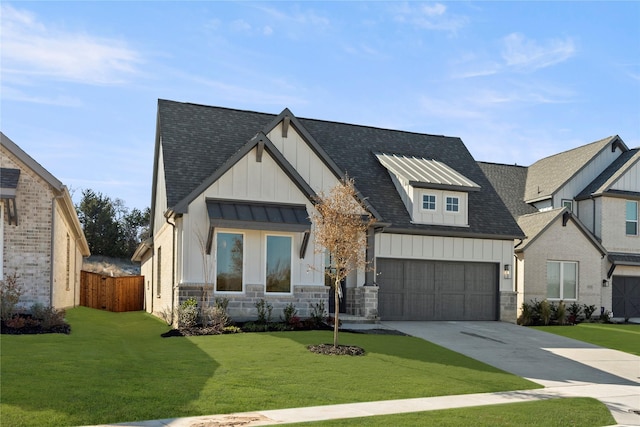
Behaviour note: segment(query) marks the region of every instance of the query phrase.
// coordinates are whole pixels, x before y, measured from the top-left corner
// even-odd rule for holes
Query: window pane
[[[626,204],[626,220],[629,221],[637,221],[638,217],[637,216],[637,202],[633,201],[627,201]]]
[[[629,235],[637,235],[637,222],[626,222],[626,234]]]
[[[562,299],[576,299],[577,293],[576,294],[577,274],[577,263],[563,263],[563,292]]]
[[[560,264],[557,262],[547,262],[547,298],[560,298]]]
[[[447,197],[446,200],[446,210],[450,212],[458,212],[458,208],[459,200],[457,197]]]
[[[428,210],[435,210],[436,208],[436,199],[435,195],[423,195],[423,209]]]
[[[266,292],[290,292],[291,286],[291,255],[292,241],[291,237],[285,236],[267,236],[267,262]]]
[[[219,291],[234,291],[241,292],[243,288],[243,235],[231,233],[218,233],[217,238],[217,250],[216,254],[217,258],[216,265],[216,289]]]

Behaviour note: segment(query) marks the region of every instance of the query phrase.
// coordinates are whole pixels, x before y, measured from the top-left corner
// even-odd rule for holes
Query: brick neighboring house
[[[312,304],[330,299],[323,272],[332,264],[314,248],[314,227],[310,220],[316,195],[328,192],[346,174],[353,178],[364,206],[378,221],[368,232],[368,257],[375,265],[375,271],[359,271],[346,279],[342,306],[347,314],[371,319],[400,320],[503,320],[515,322],[517,308],[511,275],[515,239],[524,235],[460,139],[342,123],[299,118],[286,108],[278,115],[159,100],[151,209],[151,239],[140,246],[134,255],[146,279],[146,309],[154,314],[172,311],[188,296],[200,297],[203,286],[210,286],[214,297],[229,298],[229,313],[235,320],[256,317],[255,303],[263,298],[273,305],[275,319],[288,302],[295,304],[301,317],[309,316]],[[271,271],[287,272],[279,276]]]
[[[57,179],[9,138],[0,132],[0,277],[16,274],[23,291],[19,304],[27,309],[35,303],[58,308],[67,308],[79,304],[80,292],[80,273],[84,257],[90,255],[89,247],[67,188]]]
[[[527,167],[480,162],[480,166],[527,237],[515,245],[516,265],[516,286],[519,304],[535,299],[594,305],[600,310],[611,312],[617,319],[640,318],[640,235],[638,223],[640,196],[640,150],[628,148],[619,136],[613,136],[544,158]]]

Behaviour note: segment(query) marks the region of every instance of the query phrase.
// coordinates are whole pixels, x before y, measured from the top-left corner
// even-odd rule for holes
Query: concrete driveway
[[[597,398],[608,406],[618,423],[628,425],[640,425],[640,357],[614,350],[606,349],[586,343],[529,328],[502,322],[413,322],[383,321],[382,325],[426,340],[540,384],[564,396],[580,396]],[[640,335],[630,335],[629,339],[640,339]]]

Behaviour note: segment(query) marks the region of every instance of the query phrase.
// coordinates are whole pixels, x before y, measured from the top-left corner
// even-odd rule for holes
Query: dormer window
[[[436,210],[436,196],[433,194],[423,194],[422,199],[422,208],[423,210],[434,211]]]
[[[479,191],[481,187],[448,165],[438,160],[419,157],[393,154],[376,153],[376,158],[388,171],[413,223],[429,225],[444,225],[458,227],[468,227],[468,211],[469,193]]]
[[[455,213],[459,212],[459,198],[457,197],[446,197],[446,211],[449,212],[455,212]]]

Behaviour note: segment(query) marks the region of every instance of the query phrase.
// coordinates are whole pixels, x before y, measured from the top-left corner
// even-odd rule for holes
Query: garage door
[[[498,265],[491,263],[472,263],[377,258],[377,282],[379,286],[378,303],[379,317],[384,320],[498,320]]]
[[[640,317],[640,277],[613,276],[612,287],[612,298],[613,296],[612,306],[613,316],[618,317],[625,318]]]

